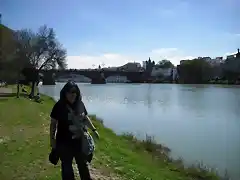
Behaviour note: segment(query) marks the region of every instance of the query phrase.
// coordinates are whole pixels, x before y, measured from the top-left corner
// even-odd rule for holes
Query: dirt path
[[[90,167],[91,177],[92,175],[93,180],[119,180],[121,179],[113,174],[107,175],[106,175],[101,171],[100,170],[93,167]]]
[[[95,180],[120,180],[120,178],[115,175],[108,172],[105,172],[99,169],[97,169],[93,167],[90,164],[89,167],[92,179]],[[78,179],[79,177],[77,167],[77,166],[75,163],[73,166],[75,175]]]

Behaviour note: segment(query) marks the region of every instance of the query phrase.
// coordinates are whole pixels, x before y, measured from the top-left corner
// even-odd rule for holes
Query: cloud
[[[230,55],[234,55],[237,54],[237,51],[230,53],[229,52],[225,53],[223,57],[226,57]]]
[[[151,54],[150,55],[158,60],[158,61],[163,59],[167,59],[169,60],[175,65],[179,64],[181,60],[189,59],[193,59],[194,57],[195,56],[188,55],[183,51],[177,48],[159,48],[161,49],[156,49],[152,50]]]
[[[81,69],[97,67],[98,65],[102,65],[103,63],[106,67],[111,66],[119,66],[125,64],[133,59],[133,57],[121,55],[121,54],[106,53],[98,56],[88,55],[72,56],[68,56],[67,58],[68,68],[72,68]]]
[[[76,56],[68,56],[67,58],[68,68],[81,69],[97,67],[99,65],[101,65],[101,67],[103,63],[105,67],[114,66],[120,66],[125,64],[129,62],[137,62],[142,63],[142,61],[146,60],[150,57],[157,62],[163,59],[166,59],[171,60],[172,63],[176,65],[179,64],[180,60],[187,59],[191,59],[195,57],[187,55],[185,53],[177,48],[159,48],[157,49],[153,49],[152,51],[143,53],[136,55],[121,54],[113,53],[104,53],[97,56],[90,55],[88,54]]]

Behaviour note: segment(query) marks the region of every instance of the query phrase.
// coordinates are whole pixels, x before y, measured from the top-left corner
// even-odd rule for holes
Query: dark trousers
[[[58,145],[59,152],[61,163],[61,170],[62,180],[75,180],[74,175],[74,173],[72,165],[73,162],[73,158],[75,158],[81,180],[92,180],[90,176],[88,165],[86,159],[82,153],[81,152],[81,145],[78,143],[80,142],[74,142],[70,143],[62,143]]]

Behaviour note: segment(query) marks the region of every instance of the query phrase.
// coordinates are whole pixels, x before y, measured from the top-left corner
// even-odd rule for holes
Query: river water
[[[186,163],[193,163],[197,161],[201,161],[208,166],[216,168],[223,174],[226,169],[234,180],[240,180],[240,86],[224,86],[202,85],[187,85],[165,84],[110,84],[100,85],[84,84],[80,83],[79,86],[83,95],[83,100],[89,112],[96,115],[104,120],[104,124],[112,129],[117,133],[130,132],[134,133],[140,138],[144,138],[146,134],[154,136],[157,141],[167,146],[172,150],[172,154],[174,158],[182,157]],[[60,83],[54,86],[40,86],[40,92],[55,98],[57,100],[59,97],[59,93],[64,84]]]

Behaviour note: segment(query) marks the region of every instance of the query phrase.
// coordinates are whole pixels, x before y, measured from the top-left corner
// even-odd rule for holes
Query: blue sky
[[[240,48],[240,6],[240,0],[151,0],[72,0],[68,1],[64,0],[0,0],[0,11],[2,14],[2,23],[13,29],[29,28],[36,30],[44,24],[55,29],[58,39],[68,51],[68,68],[90,68],[94,65],[103,64],[106,66],[114,66],[121,65],[129,61],[141,62],[150,56],[153,60],[158,61],[164,58],[171,60],[174,64],[178,64],[180,60],[198,56],[223,56],[227,54],[235,52],[238,47]]]

